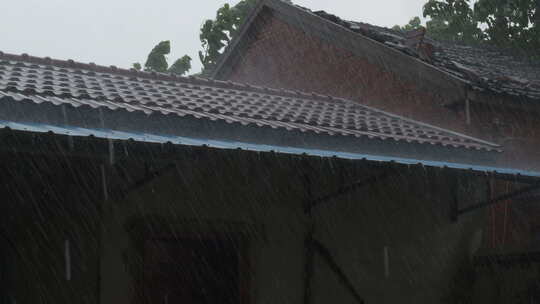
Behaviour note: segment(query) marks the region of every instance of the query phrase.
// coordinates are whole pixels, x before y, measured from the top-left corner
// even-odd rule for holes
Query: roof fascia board
[[[60,149],[63,155],[68,155],[87,157],[100,157],[110,158],[110,153],[120,153],[113,158],[118,159],[133,154],[133,147],[129,142],[145,144],[144,152],[155,160],[160,159],[149,150],[149,145],[159,145],[159,152],[173,158],[179,155],[169,148],[162,146],[169,143],[174,146],[213,148],[224,150],[237,150],[274,153],[329,158],[334,158],[357,161],[367,161],[373,163],[384,163],[393,165],[416,166],[457,170],[475,175],[484,177],[495,176],[517,182],[536,182],[540,177],[540,172],[534,171],[500,167],[492,167],[462,163],[457,163],[381,156],[365,154],[347,153],[331,150],[300,149],[284,146],[261,145],[241,142],[218,141],[195,138],[176,137],[148,134],[119,132],[111,129],[91,129],[67,127],[60,127],[42,124],[29,124],[13,123],[0,120],[0,133],[8,131],[18,134],[32,134],[32,148],[28,151],[18,146],[14,149],[3,146],[0,150],[22,152],[29,151],[33,154],[46,153],[44,148],[35,149],[35,134],[50,134],[61,137],[66,136],[85,139],[95,139],[110,146],[111,141],[124,141],[124,149],[115,149],[105,148],[88,150],[89,146],[84,144],[79,148],[80,141],[78,141],[68,149],[64,150],[59,143],[53,146]],[[17,144],[23,145],[27,141],[16,138]],[[67,146],[70,141],[66,139],[63,143]]]

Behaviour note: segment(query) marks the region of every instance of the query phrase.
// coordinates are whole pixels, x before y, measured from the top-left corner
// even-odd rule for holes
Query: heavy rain
[[[476,303],[525,304],[540,303],[540,167],[540,0],[383,0],[376,2],[304,0],[208,0],[190,3],[178,0],[140,1],[33,1],[3,2],[0,35],[0,304],[68,303],[97,304],[222,304],[415,303],[469,304]]]

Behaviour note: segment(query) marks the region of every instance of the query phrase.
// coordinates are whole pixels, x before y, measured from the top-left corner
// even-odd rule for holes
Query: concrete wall
[[[7,265],[1,265],[8,281],[4,286],[6,303],[97,303],[99,250],[98,215],[96,197],[100,180],[96,175],[98,171],[93,162],[87,161],[70,162],[67,158],[60,156],[55,157],[20,155],[1,153],[0,164],[0,252],[6,259]],[[69,240],[70,270],[70,279],[66,276],[65,241]]]
[[[500,265],[479,268],[477,271],[475,292],[473,296],[474,303],[481,301],[498,304],[509,303],[537,303],[540,299],[540,282],[538,278],[540,271],[538,264],[527,265],[518,263],[510,266]],[[494,290],[491,294],[482,293],[483,290]]]
[[[242,232],[249,238],[252,275],[250,295],[252,303],[302,303],[304,282],[304,239],[307,221],[302,208],[306,193],[302,175],[307,172],[311,176],[313,197],[328,193],[355,177],[360,179],[379,173],[379,169],[360,167],[337,161],[312,161],[308,167],[303,161],[277,157],[238,156],[217,154],[187,163],[178,163],[178,169],[150,183],[109,208],[103,246],[101,303],[130,303],[137,293],[133,267],[137,267],[136,248],[130,236],[128,223],[134,219],[143,219],[149,222],[156,217],[177,225],[177,233],[181,234],[183,230],[228,229],[224,223],[242,223],[247,227],[258,227],[253,231]],[[452,303],[456,287],[453,280],[459,275],[459,267],[469,259],[477,231],[484,225],[482,213],[463,218],[457,223],[450,223],[449,210],[451,194],[447,176],[441,173],[406,169],[377,185],[356,191],[314,209],[315,237],[325,245],[368,303]],[[316,255],[312,290],[314,303],[354,303],[353,299],[321,257]],[[384,247],[388,247],[388,276],[385,275]]]
[[[325,245],[334,250],[338,263],[343,265],[368,303],[456,303],[454,298],[465,297],[469,290],[462,290],[458,282],[468,280],[467,276],[460,277],[460,268],[468,264],[469,257],[477,248],[476,242],[484,220],[482,212],[462,219],[457,223],[450,223],[449,213],[450,201],[453,197],[447,179],[428,172],[413,170],[368,189],[349,195],[343,199],[319,209],[318,214],[317,236]],[[319,266],[316,278],[320,288],[315,288],[317,303],[330,303],[334,294],[343,294],[343,289],[331,283],[328,267]],[[468,191],[466,196],[459,196],[460,201],[478,198],[481,194]],[[388,258],[385,266],[385,250]],[[353,303],[350,298],[345,303]]]
[[[105,171],[111,199],[104,203],[100,163],[62,158],[5,158],[0,177],[13,182],[0,190],[9,200],[2,205],[1,228],[10,241],[2,240],[3,249],[13,243],[13,254],[6,254],[14,262],[9,296],[18,303],[137,303],[143,262],[137,240],[145,236],[141,232],[164,226],[168,234],[199,236],[211,233],[223,236],[241,236],[249,246],[246,256],[249,266],[247,277],[250,303],[303,303],[305,250],[304,238],[309,222],[302,209],[307,196],[305,174],[310,177],[311,197],[315,198],[332,192],[350,181],[368,178],[389,171],[389,177],[318,206],[313,211],[314,237],[324,245],[367,303],[460,303],[474,295],[487,299],[496,292],[496,285],[477,279],[469,259],[482,242],[481,230],[486,220],[484,211],[461,217],[457,223],[450,222],[450,203],[457,192],[461,206],[481,200],[486,192],[482,178],[465,178],[455,193],[448,170],[403,166],[393,167],[333,159],[308,158],[246,152],[202,149],[194,152],[179,153],[173,167],[149,182],[139,185],[120,200],[111,195],[119,185],[132,185],[143,175],[141,160],[122,161]],[[322,257],[316,253],[312,281],[312,303],[356,303]],[[66,280],[64,242],[67,238],[71,242],[71,279]],[[154,169],[162,168],[166,163],[151,163]],[[122,175],[119,168],[129,169]]]
[[[256,286],[250,291],[252,299],[259,299],[258,303],[300,303],[302,298],[302,264],[304,225],[305,221],[301,207],[304,190],[299,182],[293,162],[267,163],[268,166],[262,166],[253,159],[242,161],[236,157],[230,158],[213,157],[178,164],[177,169],[163,177],[150,183],[138,191],[132,193],[123,201],[109,208],[104,243],[104,253],[102,267],[102,303],[130,303],[136,292],[133,288],[136,280],[130,272],[130,267],[137,267],[137,261],[126,267],[137,253],[126,229],[131,220],[159,217],[180,226],[168,232],[182,235],[187,229],[196,234],[201,234],[210,229],[220,230],[224,237],[231,237],[238,233],[245,235],[249,240],[251,266],[254,270],[252,279]],[[236,231],[228,231],[228,224],[240,223],[240,228]]]

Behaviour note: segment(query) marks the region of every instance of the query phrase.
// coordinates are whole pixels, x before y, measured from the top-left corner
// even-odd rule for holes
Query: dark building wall
[[[537,303],[540,299],[540,282],[538,278],[540,274],[540,268],[538,263],[529,264],[525,263],[503,264],[501,265],[494,265],[478,267],[476,277],[476,291],[473,297],[473,303],[484,301],[488,303]],[[497,291],[488,295],[479,292],[484,288]]]
[[[304,178],[306,174],[311,178],[311,196],[316,197],[330,193],[352,180],[360,180],[381,174],[385,168],[372,167],[363,163],[330,159],[290,157],[263,153],[213,151],[176,164],[176,168],[133,192],[124,200],[117,202],[105,219],[107,234],[104,239],[102,303],[127,303],[137,295],[137,254],[128,224],[134,219],[160,219],[164,223],[192,223],[191,231],[200,236],[214,225],[227,234],[226,222],[245,223],[249,228],[242,232],[248,238],[250,245],[251,282],[249,296],[252,303],[303,303],[305,253],[303,246],[309,220],[302,211],[308,192]],[[314,209],[315,238],[323,243],[368,303],[437,303],[456,294],[455,278],[462,280],[456,268],[468,263],[484,219],[482,212],[462,217],[458,223],[450,222],[450,202],[453,196],[448,185],[451,178],[444,170],[402,167],[397,172],[392,170],[390,177],[333,199]],[[336,275],[320,256],[315,257],[312,293],[313,303],[356,303]],[[476,185],[461,194],[479,200],[483,193]],[[171,233],[182,236],[187,227],[168,225]],[[388,274],[385,273],[384,247],[388,247]],[[461,296],[475,291],[472,285],[465,290],[456,292]]]
[[[497,163],[501,167],[515,167],[527,170],[540,170],[540,117],[538,108],[527,101],[520,101],[518,97],[496,96],[483,93],[466,93],[456,100],[456,94],[443,86],[426,88],[419,79],[415,81],[405,76],[413,71],[398,70],[386,64],[388,55],[382,51],[379,57],[371,55],[362,56],[340,47],[338,43],[321,39],[309,31],[287,22],[279,14],[263,9],[244,39],[246,47],[227,69],[231,71],[226,77],[232,81],[253,83],[257,85],[318,93],[346,98],[390,112],[500,144],[505,151],[498,155]],[[525,202],[508,200],[502,208],[493,207],[489,209],[490,220],[486,227],[486,234],[491,241],[484,244],[488,248],[507,248],[504,250],[527,250],[528,239],[534,236],[532,231],[539,225],[540,218],[530,205],[525,213],[518,208]],[[493,196],[504,194],[515,187],[498,181],[494,186]],[[467,124],[466,103],[468,97],[470,102],[470,124]],[[394,56],[406,56],[396,52]]]
[[[452,184],[453,173],[443,169],[373,164],[368,162],[213,149],[185,148],[174,152],[174,159],[160,162],[147,160],[132,155],[111,165],[102,160],[25,156],[5,157],[0,177],[9,182],[1,191],[7,199],[3,205],[1,228],[12,242],[16,251],[12,294],[17,303],[137,303],[138,294],[145,286],[139,284],[145,263],[134,240],[157,227],[164,227],[169,237],[196,239],[212,233],[226,237],[241,234],[249,244],[248,299],[252,303],[302,303],[304,282],[304,238],[309,222],[303,208],[309,193],[315,198],[335,191],[352,180],[362,180],[388,172],[388,177],[328,201],[313,210],[314,237],[326,246],[367,303],[448,303],[448,299],[461,299],[478,293],[482,296],[494,294],[494,289],[477,289],[470,263],[472,255],[482,241],[481,229],[485,221],[485,213],[477,212],[461,217],[457,223],[450,220],[450,210],[455,194]],[[313,281],[313,303],[356,303],[321,256],[315,257]],[[463,176],[457,194],[462,206],[485,198],[485,177]],[[71,280],[65,278],[64,242],[71,239]],[[106,181],[110,200],[104,202],[102,163],[106,169]],[[113,196],[118,187],[131,189],[125,196]],[[305,175],[311,178],[306,184]]]
[[[98,286],[98,252],[99,240],[97,195],[99,170],[90,162],[71,161],[63,156],[34,156],[1,153],[0,158],[0,195],[1,199],[0,226],[0,244],[9,266],[4,269],[8,282],[4,285],[7,301],[1,303],[96,303]],[[70,270],[68,279],[66,265],[66,241],[69,241]]]
[[[269,302],[301,303],[303,292],[304,239],[307,221],[302,209],[307,193],[304,175],[310,175],[313,198],[330,193],[349,181],[380,174],[382,169],[361,163],[328,159],[294,157],[246,152],[210,150],[206,152],[179,154],[173,169],[130,193],[125,199],[103,202],[103,189],[99,162],[66,161],[62,158],[20,158],[6,159],[13,166],[4,166],[3,177],[14,182],[3,190],[7,201],[2,228],[14,244],[17,253],[12,294],[17,303],[98,303],[134,303],[141,285],[137,285],[144,262],[138,259],[137,247],[133,245],[132,220],[140,220],[143,227],[151,227],[152,218],[168,227],[172,235],[184,232],[173,227],[179,223],[185,223],[192,236],[199,237],[210,227],[217,227],[221,234],[228,236],[227,223],[240,223],[249,228],[241,232],[249,241],[251,266],[249,296],[251,303]],[[473,233],[480,225],[478,214],[455,223],[450,222],[447,177],[443,171],[427,171],[421,168],[409,169],[404,166],[388,179],[338,198],[314,210],[315,237],[329,248],[337,263],[341,265],[359,291],[369,302],[393,303],[398,299],[404,303],[433,302],[452,292],[450,281],[460,260],[469,258]],[[343,303],[355,303],[335,275],[320,258],[316,258],[313,282],[313,297],[319,304],[336,298]],[[134,160],[108,167],[107,177],[119,166],[129,169],[123,179],[132,183],[137,181],[139,161]],[[66,279],[64,243],[67,238],[71,241],[71,280]],[[383,249],[389,247],[389,274],[385,277]],[[115,189],[115,183],[108,182],[109,190]],[[29,166],[22,171],[17,164]]]
[[[465,105],[466,93],[456,100],[456,91],[448,87],[424,87],[420,76],[416,81],[406,75],[414,73],[414,69],[397,71],[386,63],[388,54],[381,53],[377,58],[359,55],[304,31],[295,25],[291,25],[269,10],[265,10],[257,18],[245,41],[247,47],[230,68],[231,72],[225,76],[228,80],[252,83],[257,85],[303,91],[335,96],[349,99],[387,111],[504,145],[505,152],[500,157],[501,167],[509,164],[527,170],[540,169],[540,145],[538,109],[516,107],[516,100],[506,97],[476,94],[470,109],[471,125],[467,124]],[[396,52],[394,56],[407,56]],[[456,107],[449,106],[458,102]],[[426,79],[434,75],[425,75]]]

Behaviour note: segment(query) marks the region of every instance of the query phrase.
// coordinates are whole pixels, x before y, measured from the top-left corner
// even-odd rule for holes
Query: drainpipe
[[[471,105],[471,101],[474,100],[474,96],[475,94],[470,88],[467,92],[465,102],[465,110],[466,122],[467,126],[470,126],[471,124],[471,108],[470,110]]]
[[[97,297],[97,303],[102,303],[103,294],[102,283],[102,262],[104,251],[103,238],[105,231],[104,224],[105,226],[104,217],[105,211],[104,209],[109,198],[109,194],[107,176],[107,167],[106,163],[102,163],[99,167],[101,175],[101,179],[102,197],[98,203],[98,214],[99,218],[98,221],[99,225],[98,230],[98,253],[97,266],[98,272],[96,289]]]
[[[304,214],[306,215],[308,223],[307,224],[306,234],[304,240],[304,289],[303,304],[312,304],[312,279],[314,271],[314,251],[313,244],[314,226],[311,208],[311,203],[313,199],[311,179],[307,173],[304,176],[304,183],[305,191],[306,195],[304,205]]]
[[[467,96],[465,103],[465,107],[466,123],[469,126],[471,123],[470,106],[470,100]]]

